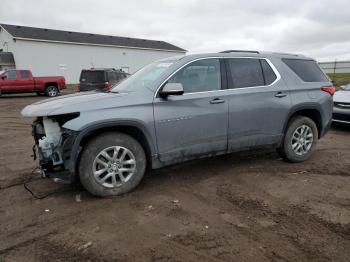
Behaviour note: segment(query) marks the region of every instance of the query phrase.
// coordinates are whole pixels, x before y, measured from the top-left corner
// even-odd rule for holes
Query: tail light
[[[323,86],[325,87],[321,87],[321,90],[331,95],[332,96],[334,95],[335,91],[335,87],[333,86]]]
[[[105,88],[107,89],[111,88],[112,84],[108,82],[105,82],[104,85]]]

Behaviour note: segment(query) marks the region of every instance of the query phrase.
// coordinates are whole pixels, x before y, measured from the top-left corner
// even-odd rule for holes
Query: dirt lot
[[[22,182],[30,176],[35,164],[30,157],[32,142],[30,131],[31,119],[22,119],[19,112],[24,106],[43,98],[27,96],[0,97],[0,261],[205,261],[350,261],[350,128],[342,127],[333,128],[320,142],[315,156],[308,162],[301,164],[287,164],[275,152],[248,152],[195,161],[150,172],[135,192],[124,196],[104,199],[94,198],[78,186],[69,186],[55,183],[49,180],[37,179],[28,184],[34,193],[41,196],[54,192],[46,198],[37,201],[23,186]]]

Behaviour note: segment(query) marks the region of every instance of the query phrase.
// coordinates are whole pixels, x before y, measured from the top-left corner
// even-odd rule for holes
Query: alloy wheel
[[[49,87],[48,90],[48,95],[51,97],[53,97],[57,95],[57,91],[55,87]]]
[[[118,146],[113,146],[107,148],[103,150],[98,154],[94,160],[93,165],[93,174],[96,181],[101,185],[108,188],[113,188],[121,186],[124,183],[128,182],[134,174],[136,170],[136,161],[135,157],[132,152],[128,149],[124,147]]]
[[[307,125],[303,125],[297,128],[296,128],[292,136],[291,143],[294,153],[300,156],[307,154],[310,150],[312,146],[314,138],[313,132],[311,128]]]

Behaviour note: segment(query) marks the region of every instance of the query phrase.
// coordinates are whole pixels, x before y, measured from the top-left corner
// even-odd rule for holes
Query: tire
[[[146,168],[146,158],[145,153],[141,145],[132,137],[122,133],[112,132],[110,133],[104,133],[88,142],[83,151],[79,163],[79,177],[82,184],[92,195],[103,197],[120,195],[129,192],[135,188],[143,178]],[[113,159],[115,152],[118,152],[115,158]],[[125,181],[121,181],[123,177]],[[105,155],[106,152],[108,156]]]
[[[302,116],[296,116],[289,121],[288,125],[281,147],[278,148],[277,151],[280,155],[284,159],[289,162],[296,163],[305,161],[309,159],[315,151],[318,140],[318,130],[316,125],[314,121],[308,117]],[[298,134],[302,134],[301,136]]]
[[[57,87],[55,86],[48,86],[47,88],[46,86],[45,92],[46,96],[53,97],[57,96],[59,93],[59,91]]]

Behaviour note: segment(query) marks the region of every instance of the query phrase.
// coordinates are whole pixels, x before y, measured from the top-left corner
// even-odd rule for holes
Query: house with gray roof
[[[61,75],[66,78],[67,83],[78,83],[81,70],[89,68],[114,68],[121,69],[129,73],[133,73],[145,65],[156,60],[168,57],[182,55],[187,51],[170,43],[162,41],[106,35],[66,31],[42,28],[4,24],[0,24],[0,70],[9,68],[28,69],[32,70],[33,74],[38,76]]]

